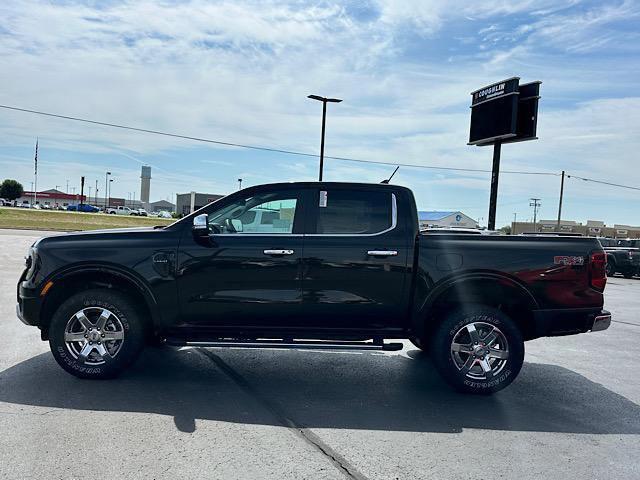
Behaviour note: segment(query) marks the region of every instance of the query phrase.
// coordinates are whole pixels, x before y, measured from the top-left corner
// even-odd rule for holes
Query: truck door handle
[[[397,256],[398,252],[394,250],[370,250],[366,253],[370,256]]]
[[[266,249],[262,252],[266,255],[290,255],[294,254],[294,250],[288,249]]]

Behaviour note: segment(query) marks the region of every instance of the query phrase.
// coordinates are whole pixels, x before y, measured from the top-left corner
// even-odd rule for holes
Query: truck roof
[[[372,187],[381,188],[410,190],[406,187],[393,184],[366,182],[337,182],[333,181],[329,182],[323,181],[301,181],[297,182],[278,182],[261,184],[245,188],[247,189],[267,187],[288,186],[315,187],[323,186],[330,187],[364,187],[368,188]]]

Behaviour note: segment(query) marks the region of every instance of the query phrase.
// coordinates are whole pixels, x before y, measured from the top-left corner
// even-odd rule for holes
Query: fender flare
[[[506,283],[509,287],[517,290],[526,298],[533,310],[539,308],[538,302],[528,289],[519,281],[513,277],[503,273],[484,271],[479,272],[470,272],[445,278],[431,287],[429,292],[415,312],[412,328],[421,334],[425,331],[425,319],[428,312],[433,306],[440,296],[456,286],[471,281],[498,281]]]
[[[151,320],[153,325],[158,325],[161,321],[162,315],[156,298],[146,281],[133,271],[121,267],[113,264],[90,262],[92,263],[74,264],[62,268],[52,273],[45,278],[42,283],[52,281],[54,285],[64,282],[64,279],[76,276],[83,275],[93,272],[104,273],[118,277],[129,283],[134,285],[143,298],[148,309],[151,314]]]

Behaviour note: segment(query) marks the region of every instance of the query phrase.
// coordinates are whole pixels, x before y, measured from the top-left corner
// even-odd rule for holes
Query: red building
[[[55,189],[45,190],[46,191],[37,192],[36,199],[36,203],[42,205],[46,205],[53,207],[60,205],[62,206],[73,205],[80,203],[86,203],[86,195],[72,194],[68,194]],[[34,191],[24,191],[22,196],[15,201],[19,204],[34,203]]]

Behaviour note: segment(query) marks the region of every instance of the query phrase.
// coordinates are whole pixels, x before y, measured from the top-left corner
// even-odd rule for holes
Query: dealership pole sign
[[[501,147],[502,143],[511,143],[536,139],[539,94],[541,81],[537,81],[521,85],[517,76],[492,84],[472,92],[470,133],[468,145],[485,146],[494,145],[488,225],[489,230],[495,230],[495,220]]]

